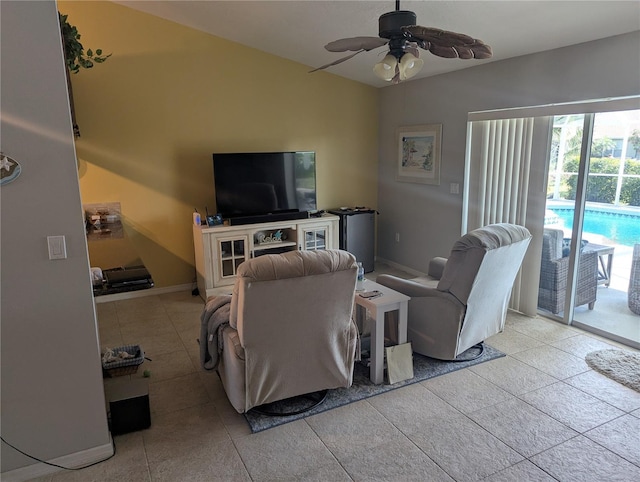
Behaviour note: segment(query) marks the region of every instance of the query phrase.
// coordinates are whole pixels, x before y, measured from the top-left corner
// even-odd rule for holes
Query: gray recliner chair
[[[222,349],[217,369],[229,400],[238,412],[243,413],[255,407],[296,396],[328,389],[351,386],[356,349],[359,335],[352,316],[357,270],[356,258],[346,251],[336,250],[294,251],[282,254],[261,256],[244,262],[239,266],[228,315],[228,324],[223,324],[218,332]],[[220,305],[213,296],[206,306]],[[202,324],[210,317],[205,313]],[[207,333],[205,340],[214,333]],[[209,344],[211,351],[216,347]]]
[[[430,262],[428,279],[407,280],[388,275],[382,275],[377,278],[377,282],[411,297],[408,308],[408,337],[414,352],[430,357],[445,360],[453,360],[468,349],[503,330],[510,296],[513,284],[531,239],[531,235],[527,229],[521,226],[503,223],[490,225],[471,231],[455,242],[448,259],[436,258]]]

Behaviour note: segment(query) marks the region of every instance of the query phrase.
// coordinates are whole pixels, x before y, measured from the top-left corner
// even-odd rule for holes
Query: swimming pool
[[[623,245],[632,246],[636,243],[640,243],[640,213],[626,212],[617,212],[613,209],[605,210],[594,210],[587,208],[584,215],[583,231],[602,235],[609,239],[612,243]],[[568,208],[553,206],[547,207],[562,219],[564,226],[568,227],[572,226],[574,212],[573,207]]]

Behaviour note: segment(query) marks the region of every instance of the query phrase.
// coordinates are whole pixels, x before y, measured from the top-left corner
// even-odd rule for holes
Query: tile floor
[[[640,481],[640,394],[590,370],[583,360],[588,351],[612,346],[609,341],[543,318],[530,318],[510,313],[504,333],[489,338],[488,343],[506,353],[505,357],[252,435],[243,417],[231,408],[217,375],[200,369],[198,351],[199,317],[203,302],[187,291],[97,304],[101,345],[111,347],[127,343],[141,344],[150,358],[134,376],[141,376],[144,369],[150,370],[150,399],[153,423],[149,429],[115,437],[117,453],[112,459],[81,471],[59,472],[38,481],[312,481],[388,480],[399,481],[552,481]]]

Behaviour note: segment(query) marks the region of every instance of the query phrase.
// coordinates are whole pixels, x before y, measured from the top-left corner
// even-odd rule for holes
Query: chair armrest
[[[444,298],[448,299],[451,298],[456,299],[448,293],[439,291],[437,289],[429,287],[411,280],[408,280],[390,275],[381,275],[377,277],[376,282],[382,285],[404,294],[412,298],[420,298],[431,297]]]
[[[434,257],[429,263],[428,271],[428,275],[436,280],[440,280],[442,276],[445,266],[447,262],[447,258],[439,257]]]

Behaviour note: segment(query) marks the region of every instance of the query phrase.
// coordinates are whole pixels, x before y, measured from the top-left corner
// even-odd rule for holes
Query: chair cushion
[[[566,257],[570,255],[570,250],[571,238],[563,238],[562,243],[562,257]],[[589,241],[583,239],[581,242],[580,250],[578,251],[582,252],[584,248],[589,242]]]

